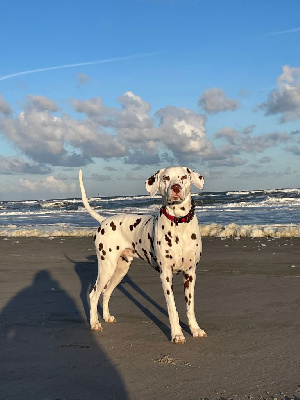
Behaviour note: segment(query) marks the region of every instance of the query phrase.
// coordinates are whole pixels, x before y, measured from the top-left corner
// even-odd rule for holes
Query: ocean
[[[235,191],[221,192],[203,192],[192,195],[196,205],[196,213],[201,229],[202,236],[229,237],[289,237],[300,236],[300,189],[275,189],[273,190]],[[8,237],[29,236],[46,237],[69,236],[92,236],[98,223],[87,213],[80,198],[60,199],[21,201],[0,201],[0,236]],[[160,196],[153,198],[147,195],[129,196],[99,197],[89,199],[91,206],[97,210],[101,215],[109,216],[119,213],[156,214],[161,206]]]

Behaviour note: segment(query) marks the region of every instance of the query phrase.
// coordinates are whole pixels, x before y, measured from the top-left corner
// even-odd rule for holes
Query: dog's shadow
[[[150,304],[156,308],[162,315],[168,318],[168,311],[150,297],[139,285],[132,280],[129,274],[127,274],[116,288],[121,292],[151,320],[163,333],[169,340],[170,336],[170,327],[168,326],[155,315],[147,306]],[[77,262],[71,259],[66,255],[67,259],[74,264],[75,270],[81,282],[81,290],[80,295],[87,321],[89,321],[89,304],[88,297],[92,287],[96,281],[98,264],[97,263],[97,257],[94,255],[89,256],[86,261]],[[144,304],[137,299],[135,295],[130,293],[129,288],[130,288],[145,300]],[[180,320],[180,325],[185,332],[190,333],[188,325],[181,321]],[[98,308],[102,316],[102,308],[99,301]],[[158,279],[160,281],[159,276]]]

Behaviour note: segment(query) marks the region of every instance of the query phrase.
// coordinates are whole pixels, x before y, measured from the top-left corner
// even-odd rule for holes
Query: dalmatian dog
[[[83,203],[88,212],[101,224],[94,238],[98,262],[98,274],[96,282],[89,296],[90,300],[90,320],[91,330],[102,331],[102,327],[99,321],[97,307],[100,295],[103,294],[103,320],[109,323],[116,322],[115,317],[110,314],[108,303],[113,291],[126,274],[134,257],[138,257],[148,263],[159,272],[166,301],[171,329],[171,343],[186,343],[179,321],[174,298],[172,280],[173,274],[182,273],[184,278],[184,290],[189,326],[193,337],[207,337],[206,333],[199,326],[196,320],[194,309],[194,291],[196,276],[196,266],[200,259],[202,250],[202,244],[198,222],[194,212],[195,206],[191,196],[191,184],[201,189],[203,188],[204,180],[202,176],[186,167],[168,167],[158,171],[146,181],[146,188],[152,197],[159,191],[162,196],[162,206],[157,216],[133,214],[122,214],[106,218],[99,215],[88,203],[83,183],[81,169],[79,173],[79,180]]]

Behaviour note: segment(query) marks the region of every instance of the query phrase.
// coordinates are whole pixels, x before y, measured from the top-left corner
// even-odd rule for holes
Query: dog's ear
[[[203,189],[204,183],[204,177],[196,172],[191,170],[188,168],[187,167],[187,172],[188,172],[191,178],[191,180],[194,185],[200,189]]]
[[[147,179],[145,183],[146,185],[146,190],[149,192],[152,197],[156,194],[159,188],[160,178],[160,177],[162,170],[160,170],[158,171],[148,179]]]

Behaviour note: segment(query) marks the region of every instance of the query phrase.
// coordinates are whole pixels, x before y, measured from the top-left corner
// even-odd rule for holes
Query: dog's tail
[[[80,170],[79,170],[79,182],[82,196],[82,200],[84,205],[86,209],[94,219],[95,219],[100,223],[105,219],[104,217],[100,215],[94,210],[93,210],[88,202],[85,190],[83,183],[82,175],[82,171]]]

